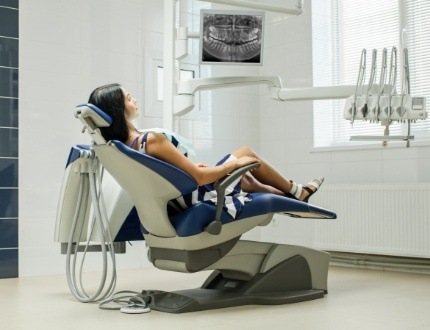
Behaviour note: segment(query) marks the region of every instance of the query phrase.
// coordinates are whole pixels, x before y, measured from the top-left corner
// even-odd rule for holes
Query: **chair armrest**
[[[222,225],[221,220],[221,216],[224,204],[224,200],[226,188],[239,177],[247,172],[259,167],[261,165],[258,163],[251,163],[253,164],[246,165],[242,167],[235,170],[226,176],[218,180],[214,183],[214,187],[217,193],[217,207],[215,219],[204,229],[209,233],[214,235],[218,235],[221,231]]]

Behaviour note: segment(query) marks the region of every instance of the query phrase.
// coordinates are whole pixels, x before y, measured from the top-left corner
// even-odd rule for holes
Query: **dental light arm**
[[[271,87],[282,88],[282,82],[278,76],[232,76],[230,77],[199,78],[181,82],[178,82],[177,87],[178,94],[181,95],[185,94],[188,95],[194,95],[197,91],[202,90],[210,90],[218,88],[222,88],[236,86],[244,86],[256,84],[265,84]]]
[[[272,88],[278,89],[282,87],[282,82],[278,76],[233,76],[229,77],[198,78],[186,81],[177,82],[177,95],[174,96],[174,115],[180,116],[186,114],[194,108],[194,96],[197,91],[238,86],[243,86],[259,84],[265,84]]]
[[[345,85],[341,86],[314,87],[304,88],[294,88],[290,89],[286,88],[282,88],[276,91],[275,89],[271,89],[272,94],[271,97],[278,100],[283,101],[290,101],[313,100],[338,99],[342,99],[347,97],[353,93],[355,89],[355,85]]]
[[[197,91],[205,90],[209,90],[239,86],[245,86],[259,84],[264,84],[269,86],[271,98],[280,101],[318,100],[329,99],[335,99],[346,98],[355,92],[355,85],[320,87],[316,87],[289,89],[282,87],[282,82],[279,76],[233,76],[229,77],[201,78],[178,82],[177,85],[177,93],[174,100],[174,115],[182,116],[194,108],[194,96]]]
[[[312,100],[335,99],[345,98],[355,92],[355,85],[334,86],[322,87],[296,88],[291,89],[282,87],[282,82],[279,76],[233,76],[231,77],[224,77],[204,78],[194,79],[177,83],[177,87],[178,95],[195,95],[196,92],[202,90],[210,90],[218,88],[224,88],[236,86],[245,86],[257,84],[267,84],[271,90],[271,97],[277,100],[283,101],[296,100]]]

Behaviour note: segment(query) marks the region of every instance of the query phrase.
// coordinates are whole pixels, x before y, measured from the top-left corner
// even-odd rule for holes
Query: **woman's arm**
[[[175,148],[171,142],[163,136],[159,134],[149,133],[147,139],[145,148],[147,154],[165,161],[181,169],[193,177],[199,186],[213,182],[223,177],[237,168],[259,161],[255,158],[246,156],[236,160],[227,162],[221,165],[213,167],[205,167],[196,165]]]

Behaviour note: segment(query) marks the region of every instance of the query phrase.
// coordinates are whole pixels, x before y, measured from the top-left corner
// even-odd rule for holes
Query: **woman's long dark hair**
[[[96,88],[90,95],[88,102],[98,107],[111,117],[113,121],[109,127],[100,128],[101,134],[107,141],[112,140],[118,140],[125,143],[129,135],[127,123],[125,117],[125,99],[120,84],[114,83]]]

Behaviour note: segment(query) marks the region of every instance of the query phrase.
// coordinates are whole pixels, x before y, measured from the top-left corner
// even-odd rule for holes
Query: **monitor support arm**
[[[248,9],[261,10],[292,15],[299,15],[303,13],[303,0],[296,0],[295,8],[284,6],[279,6],[268,4],[262,1],[257,2],[240,0],[197,0],[200,1],[208,2],[227,5],[239,7],[244,7]]]

